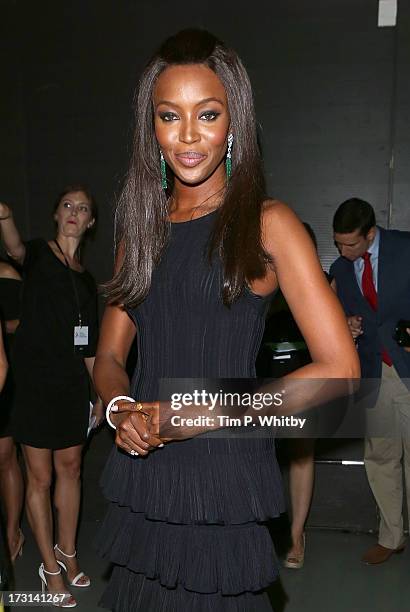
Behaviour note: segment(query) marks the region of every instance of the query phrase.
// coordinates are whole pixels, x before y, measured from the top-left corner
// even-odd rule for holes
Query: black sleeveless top
[[[151,289],[143,303],[129,312],[136,323],[139,359],[132,386],[133,393],[140,399],[150,401],[157,400],[157,378],[166,377],[186,378],[193,377],[226,378],[255,377],[255,362],[264,329],[268,298],[260,298],[245,288],[241,297],[229,308],[222,303],[222,287],[223,279],[221,263],[215,258],[210,266],[208,255],[208,240],[217,211],[188,222],[172,223],[170,242],[153,276]]]

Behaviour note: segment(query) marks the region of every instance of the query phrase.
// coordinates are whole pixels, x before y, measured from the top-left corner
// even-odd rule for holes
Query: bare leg
[[[26,465],[27,474],[26,506],[28,519],[39,549],[46,570],[50,572],[56,572],[60,570],[55,557],[53,546],[53,521],[50,496],[50,488],[52,480],[52,451],[48,449],[41,449],[23,445],[23,453]],[[52,592],[63,593],[67,591],[61,574],[54,576],[47,575],[48,589]]]
[[[72,555],[76,549],[75,545],[78,521],[80,503],[81,487],[81,475],[82,445],[76,446],[54,451],[54,462],[56,473],[56,484],[55,488],[54,501],[58,514],[58,536],[57,543],[59,548],[68,555]],[[76,557],[69,558],[65,557],[56,551],[56,557],[65,563],[68,571],[68,578],[70,582],[76,577],[80,571]],[[79,580],[79,584],[85,584],[89,580],[86,575]]]
[[[304,547],[303,540],[303,535],[306,521],[309,511],[313,493],[314,475],[314,450],[315,440],[311,439],[296,439],[288,441],[290,446],[289,452],[290,458],[289,483],[291,503],[292,521],[291,529],[292,543],[288,556],[299,556],[303,554]]]
[[[10,554],[12,558],[17,554],[19,546],[22,542],[22,538],[19,527],[22,509],[24,489],[23,480],[17,457],[16,447],[11,437],[0,438],[0,492],[4,505],[7,521],[7,537]]]

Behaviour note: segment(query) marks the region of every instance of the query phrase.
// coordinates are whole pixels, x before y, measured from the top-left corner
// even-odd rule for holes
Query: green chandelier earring
[[[165,160],[162,152],[160,149],[160,160],[161,180],[161,185],[163,190],[167,190],[167,184],[166,165]]]
[[[233,133],[229,133],[227,141],[228,145],[225,164],[226,166],[226,174],[227,180],[228,182],[230,178],[232,173],[232,146],[234,138]]]

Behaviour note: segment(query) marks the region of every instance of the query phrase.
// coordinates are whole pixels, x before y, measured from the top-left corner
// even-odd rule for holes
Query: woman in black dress
[[[0,491],[7,521],[7,540],[11,560],[14,561],[19,554],[21,555],[24,542],[24,536],[19,526],[23,502],[23,480],[17,456],[16,448],[11,434],[10,421],[14,387],[11,369],[9,368],[7,379],[0,397]],[[21,276],[10,264],[0,261],[0,315],[3,327],[3,335],[6,354],[9,360],[14,333],[19,323],[21,290]]]
[[[116,565],[101,605],[116,611],[217,612],[266,611],[272,609],[264,589],[278,576],[274,552],[265,522],[284,509],[279,473],[272,438],[205,437],[181,428],[177,440],[166,444],[157,428],[160,378],[254,378],[255,360],[263,333],[266,306],[279,283],[312,352],[313,363],[298,371],[300,378],[348,377],[358,375],[357,357],[341,308],[324,278],[313,246],[300,221],[284,204],[266,198],[257,141],[251,89],[247,75],[237,55],[207,32],[189,30],[168,39],[143,73],[137,99],[134,154],[117,212],[117,271],[109,286],[109,302],[104,315],[94,371],[95,381],[113,425],[117,427],[116,443],[103,476],[103,488],[111,505],[98,542],[101,553]],[[138,343],[138,361],[131,387],[125,370],[127,354],[135,337]],[[320,329],[315,313],[320,309]]]
[[[15,440],[21,443],[27,471],[26,505],[28,518],[38,544],[43,561],[39,569],[42,586],[52,592],[66,592],[60,569],[66,570],[69,586],[88,587],[91,581],[80,569],[76,558],[75,543],[80,501],[80,472],[83,446],[86,440],[89,416],[90,385],[98,332],[96,286],[92,277],[83,267],[79,258],[79,250],[83,237],[95,224],[96,210],[92,196],[85,187],[79,185],[66,188],[57,200],[53,215],[57,228],[55,240],[47,241],[40,239],[22,242],[15,226],[10,208],[4,204],[0,205],[0,222],[3,241],[9,254],[23,269],[24,290],[22,300],[21,321],[15,336],[12,359],[15,384],[15,398],[12,417],[12,430]],[[57,511],[58,522],[56,532],[57,545],[53,546],[53,529],[50,490],[54,467],[55,473],[54,504]],[[60,607],[72,607],[77,604],[75,600],[68,592]],[[98,423],[102,418],[102,405],[99,399],[93,409]]]

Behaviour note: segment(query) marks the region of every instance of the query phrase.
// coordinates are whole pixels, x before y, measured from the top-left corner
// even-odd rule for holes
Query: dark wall
[[[394,145],[394,168],[393,172],[392,197],[393,202],[391,218],[393,227],[410,229],[410,77],[410,3],[406,1],[400,3],[400,16],[398,32],[397,59],[397,75],[396,98],[393,111]]]
[[[11,7],[11,3],[1,2],[0,23],[0,84],[1,88],[0,101],[0,200],[13,203],[15,216],[22,231],[27,235],[30,228],[28,214],[29,197],[27,176],[28,162],[26,147],[27,137],[27,131],[26,118],[23,106],[24,95],[21,70],[20,65],[18,32],[13,23]]]
[[[410,215],[406,212],[409,187],[409,83],[409,16],[403,11],[398,28],[377,28],[377,0],[267,0],[193,3],[164,1],[96,0],[41,2],[2,0],[1,5],[2,38],[0,42],[2,54],[1,139],[0,198],[13,204],[24,237],[52,235],[50,209],[55,196],[64,184],[84,179],[96,193],[102,212],[96,240],[88,249],[87,263],[100,282],[110,275],[112,260],[112,207],[127,165],[131,143],[133,89],[145,60],[164,37],[186,26],[208,27],[238,50],[252,79],[270,193],[290,203],[304,220],[311,222],[318,235],[321,255],[326,265],[336,256],[331,239],[331,218],[338,203],[354,194],[371,200],[381,223],[410,227]],[[392,144],[396,146],[397,166],[392,185],[389,166]],[[393,207],[388,205],[392,193]]]

